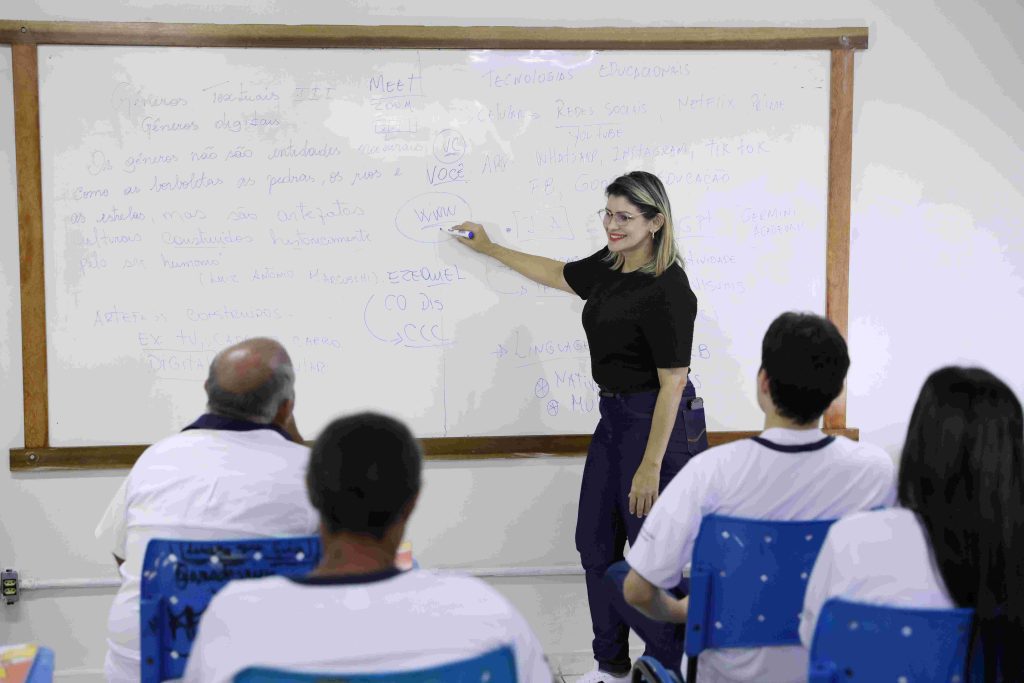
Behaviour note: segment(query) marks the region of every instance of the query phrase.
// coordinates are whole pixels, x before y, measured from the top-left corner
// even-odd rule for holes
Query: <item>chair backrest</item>
[[[153,539],[148,543],[141,574],[140,619],[141,681],[151,683],[182,676],[200,618],[213,596],[231,580],[277,575],[304,575],[318,564],[321,553],[319,538],[314,536],[211,541]]]
[[[825,603],[818,619],[811,647],[809,680],[816,683],[870,681],[929,681],[956,682],[965,680],[965,671],[973,610],[965,608],[947,609],[920,609],[871,605],[832,598]]]
[[[691,589],[685,646],[686,654],[693,659],[706,648],[749,647],[799,644],[798,626],[808,578],[832,520],[796,521],[770,521],[710,515],[703,519],[695,545],[691,571]]]
[[[515,660],[511,647],[504,646],[472,658],[420,670],[358,674],[301,673],[262,667],[252,667],[244,669],[235,676],[234,683],[380,683],[384,681],[391,683],[516,683],[517,679]]]

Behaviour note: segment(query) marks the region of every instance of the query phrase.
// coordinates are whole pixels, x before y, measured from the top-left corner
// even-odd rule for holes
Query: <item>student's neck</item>
[[[314,576],[342,576],[368,574],[394,569],[397,546],[385,539],[380,541],[370,538],[341,535],[340,537],[322,538],[323,552],[321,561],[310,574]]]
[[[802,424],[798,423],[774,413],[768,413],[765,418],[764,429],[779,428],[791,430],[814,430],[819,428],[819,424],[818,420],[808,424]]]

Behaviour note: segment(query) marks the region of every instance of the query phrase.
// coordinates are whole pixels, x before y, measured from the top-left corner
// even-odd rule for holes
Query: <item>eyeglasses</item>
[[[613,219],[617,227],[624,227],[632,220],[640,216],[630,214],[626,212],[612,212],[606,208],[604,209],[600,209],[597,213],[603,224],[606,225]]]

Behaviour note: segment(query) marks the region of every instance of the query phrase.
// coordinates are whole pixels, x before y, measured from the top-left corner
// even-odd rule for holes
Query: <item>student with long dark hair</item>
[[[934,372],[924,384],[913,411],[901,457],[898,485],[899,508],[855,515],[837,522],[830,530],[809,581],[800,631],[803,643],[809,648],[822,605],[831,597],[895,606],[942,609],[965,606],[976,610],[971,638],[971,658],[984,657],[984,681],[1024,681],[1024,560],[1024,419],[1020,402],[1007,385],[982,368],[947,367]]]

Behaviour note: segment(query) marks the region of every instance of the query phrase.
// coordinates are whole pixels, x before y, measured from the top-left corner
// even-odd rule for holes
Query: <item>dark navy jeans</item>
[[[629,514],[628,497],[634,475],[643,457],[649,435],[657,391],[600,397],[600,418],[589,448],[582,481],[576,532],[576,544],[585,573],[594,636],[593,651],[600,668],[610,673],[622,675],[629,671],[628,633],[630,625],[644,638],[647,654],[655,657],[672,671],[679,671],[684,631],[683,625],[664,624],[647,619],[624,603],[620,584],[605,577],[607,569],[623,559],[625,542],[634,543],[644,519]],[[661,467],[659,490],[663,489],[692,456],[707,447],[704,409],[687,410],[689,399],[695,396],[693,385],[688,382]]]
[[[683,654],[686,624],[670,624],[652,620],[639,612],[624,600],[624,583],[630,568],[629,563],[624,560],[612,564],[605,574],[615,608],[626,622],[641,638],[645,644],[644,654],[655,658],[665,667],[682,678],[680,667]],[[688,578],[683,578],[678,586],[669,592],[673,597],[682,598],[688,596],[690,584]]]

